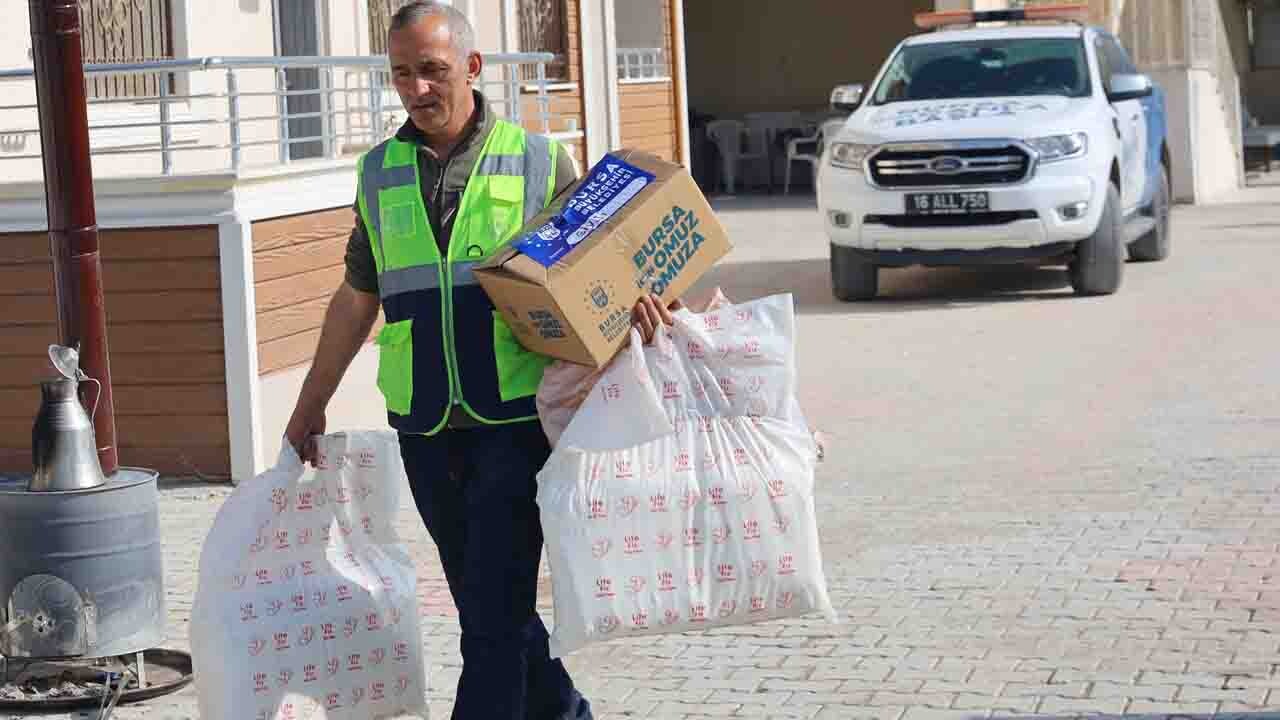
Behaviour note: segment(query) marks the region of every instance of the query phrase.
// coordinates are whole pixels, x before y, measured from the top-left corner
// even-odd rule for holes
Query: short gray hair
[[[475,32],[466,15],[450,5],[434,0],[411,0],[399,7],[390,20],[389,31],[399,30],[431,17],[443,18],[449,30],[452,44],[462,58],[468,57],[476,48]]]

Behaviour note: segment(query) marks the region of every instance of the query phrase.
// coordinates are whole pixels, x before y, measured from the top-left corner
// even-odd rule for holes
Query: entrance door
[[[285,70],[286,88],[289,92],[313,91],[298,95],[290,94],[285,97],[282,107],[287,118],[286,136],[290,141],[287,154],[291,160],[323,157],[324,145],[321,139],[325,125],[322,113],[327,103],[321,93],[320,72],[318,68],[291,68]],[[276,0],[276,26],[278,55],[283,57],[300,56],[317,56],[321,54],[320,46],[318,0]],[[306,139],[300,143],[292,141]]]

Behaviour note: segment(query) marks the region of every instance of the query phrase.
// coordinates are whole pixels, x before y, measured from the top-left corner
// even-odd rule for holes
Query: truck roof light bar
[[[915,24],[922,29],[936,29],[954,26],[991,22],[1065,21],[1080,24],[1088,23],[1089,16],[1089,5],[1075,3],[1041,5],[1017,9],[985,11],[949,11],[915,14]]]

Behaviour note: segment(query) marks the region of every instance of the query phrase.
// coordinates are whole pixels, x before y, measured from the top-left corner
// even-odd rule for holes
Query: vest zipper
[[[457,362],[454,337],[454,319],[452,303],[453,284],[452,279],[452,243],[453,235],[451,231],[449,240],[446,246],[443,260],[444,272],[444,290],[442,297],[445,315],[444,334],[446,363],[450,377],[450,397],[449,406],[446,412],[446,422],[453,412],[453,408],[463,404],[461,383],[457,370]],[[434,200],[438,202],[443,190],[448,171],[453,159],[451,152],[444,164],[437,182]],[[444,222],[441,221],[441,233],[444,229]],[[458,202],[463,201],[460,195]]]

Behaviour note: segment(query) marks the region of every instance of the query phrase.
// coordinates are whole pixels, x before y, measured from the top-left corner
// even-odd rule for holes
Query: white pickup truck
[[[1115,38],[1102,29],[1075,22],[1071,11],[1058,8],[1051,14],[1030,10],[922,14],[916,24],[935,31],[909,37],[896,48],[866,93],[861,85],[842,86],[833,91],[832,103],[852,113],[842,127],[826,140],[817,180],[818,203],[830,243],[833,290],[841,301],[867,300],[876,297],[880,267],[1005,264],[1009,263],[1067,264],[1073,289],[1081,295],[1111,294],[1120,287],[1125,260],[1162,260],[1169,254],[1170,163],[1163,92],[1138,71]]]

